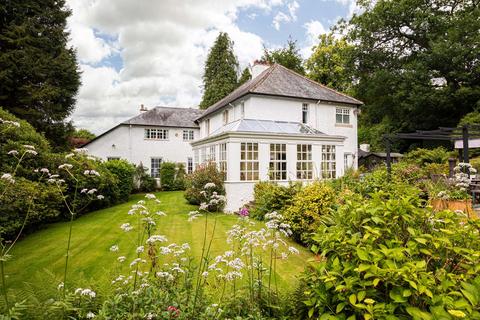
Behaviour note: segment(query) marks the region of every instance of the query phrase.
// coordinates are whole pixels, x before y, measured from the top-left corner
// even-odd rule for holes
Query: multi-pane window
[[[220,172],[224,172],[224,174],[227,170],[227,154],[226,143],[223,143],[219,145],[219,168]]]
[[[297,174],[297,178],[302,180],[307,179],[313,179],[313,173],[312,150],[312,145],[308,144],[297,144],[297,163],[296,168]]]
[[[144,135],[145,139],[158,140],[168,140],[168,130],[166,129],[145,129],[144,131]]]
[[[287,171],[286,148],[286,144],[270,144],[270,153],[269,174],[271,180],[287,180]]]
[[[200,163],[204,163],[206,161],[207,155],[207,151],[206,147],[202,147],[200,150]]]
[[[344,154],[344,170],[347,170],[349,167],[349,158],[348,154]]]
[[[151,160],[151,164],[150,168],[151,172],[151,177],[155,178],[159,178],[160,176],[160,167],[162,162],[162,158],[158,157],[152,157]]]
[[[336,108],[336,123],[341,124],[350,124],[350,112],[349,108]]]
[[[223,124],[225,125],[229,123],[229,112],[228,110],[224,110],[223,115]]]
[[[187,160],[187,173],[190,174],[193,172],[193,159],[192,157],[188,157]]]
[[[194,140],[194,130],[183,130],[183,140],[185,141],[189,141]]]
[[[200,151],[199,149],[195,149],[194,152],[194,160],[195,166],[198,166],[200,163],[200,159],[199,155]]]
[[[258,143],[241,143],[241,149],[240,172],[240,180],[245,181],[251,181],[259,179],[259,173],[258,150]]]
[[[120,157],[112,156],[111,157],[107,157],[107,161],[118,160],[120,160]]]
[[[321,168],[322,178],[327,179],[335,178],[336,176],[336,167],[335,146],[333,145],[322,145],[322,157]]]
[[[302,123],[306,124],[308,122],[309,108],[307,103],[304,103],[302,106]]]
[[[208,162],[215,162],[216,160],[216,147],[215,145],[211,145],[206,149],[207,151],[206,157],[205,161]]]

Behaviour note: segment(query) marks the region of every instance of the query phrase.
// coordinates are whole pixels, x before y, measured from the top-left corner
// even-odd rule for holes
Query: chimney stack
[[[359,146],[360,150],[364,151],[365,152],[370,152],[370,144],[360,144]]]
[[[140,112],[145,112],[149,110],[143,105],[145,104],[141,104],[140,107]]]
[[[258,60],[255,60],[252,67],[251,68],[252,79],[256,77],[262,73],[264,71],[270,67],[270,64],[267,62],[262,61]]]

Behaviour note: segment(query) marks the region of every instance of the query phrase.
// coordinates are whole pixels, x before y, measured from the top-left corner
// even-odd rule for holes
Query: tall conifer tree
[[[52,143],[54,147],[67,147],[67,136],[74,130],[70,123],[65,120],[74,110],[76,96],[80,83],[80,78],[74,49],[69,47],[67,43],[69,34],[66,30],[66,19],[71,13],[65,6],[65,0],[2,0],[0,4],[0,105],[17,116],[30,122],[38,131],[43,132]]]
[[[252,77],[252,76],[248,67],[246,67],[243,71],[238,81],[238,86],[240,86],[251,79]]]
[[[203,98],[200,104],[200,109],[205,109],[212,105],[233,91],[237,86],[237,78],[238,62],[233,50],[233,43],[230,39],[227,33],[221,32],[218,36],[208,55],[205,65],[203,80],[204,88]]]

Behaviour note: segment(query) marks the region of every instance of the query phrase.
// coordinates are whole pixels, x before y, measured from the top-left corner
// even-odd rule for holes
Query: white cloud
[[[296,11],[298,10],[299,6],[298,2],[294,0],[294,1],[289,2],[287,5],[287,9],[288,13],[283,12],[281,11],[277,13],[273,19],[273,20],[272,24],[277,31],[279,31],[282,23],[286,23],[295,22],[297,19]]]
[[[361,11],[360,7],[357,4],[357,0],[323,0],[326,1],[333,1],[338,3],[345,7],[347,7],[347,12],[346,16],[347,18],[351,18],[355,13],[360,13]],[[375,3],[376,2],[375,0],[371,3]]]
[[[311,55],[313,46],[314,46],[318,43],[318,39],[319,35],[327,33],[330,31],[326,28],[324,26],[320,21],[316,20],[312,20],[304,24],[303,27],[307,30],[305,31],[306,39],[304,47],[299,51],[305,60]]]
[[[240,30],[235,22],[238,9],[252,7],[267,11],[285,4],[283,0],[187,0],[183,1],[171,0],[142,0],[141,4],[131,0],[68,0],[68,4],[72,9],[73,14],[69,21],[69,28],[71,32],[71,42],[77,49],[82,71],[82,86],[79,91],[76,110],[72,116],[76,126],[89,129],[98,134],[121,121],[137,114],[140,103],[147,106],[162,105],[170,105],[192,107],[198,105],[201,95],[201,89],[204,60],[219,31],[227,31],[234,42],[234,48],[242,67],[261,56],[263,40],[257,35]],[[123,61],[122,69],[118,71],[113,68],[105,65],[105,58],[118,53]],[[298,4],[294,1],[287,4],[290,17],[295,17]]]

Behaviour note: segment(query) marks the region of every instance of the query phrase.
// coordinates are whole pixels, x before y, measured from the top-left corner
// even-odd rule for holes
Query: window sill
[[[348,124],[336,123],[335,126],[336,127],[352,128],[353,128],[353,125],[352,124]]]

